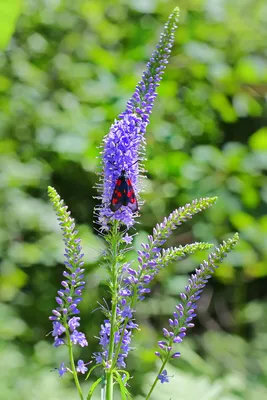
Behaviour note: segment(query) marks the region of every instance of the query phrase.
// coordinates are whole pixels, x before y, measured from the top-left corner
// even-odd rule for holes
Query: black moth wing
[[[133,211],[131,212],[136,212],[138,209],[138,204],[134,191],[131,181],[128,177],[127,179],[128,190],[127,193],[127,206]]]
[[[114,212],[118,210],[124,203],[123,198],[123,186],[125,185],[125,178],[122,174],[118,179],[115,186],[111,200],[110,209]]]
[[[122,205],[127,206],[133,211],[131,212],[136,212],[138,209],[138,205],[131,181],[127,176],[126,178],[124,171],[123,171],[119,177],[116,183],[111,200],[110,209],[114,212],[118,210]]]

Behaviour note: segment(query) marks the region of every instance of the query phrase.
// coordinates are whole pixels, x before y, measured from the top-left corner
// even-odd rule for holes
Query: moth
[[[111,199],[110,208],[113,212],[117,211],[122,206],[127,206],[133,211],[131,212],[136,212],[138,209],[138,204],[134,191],[130,178],[127,175],[125,170],[122,170],[116,182],[112,197]]]

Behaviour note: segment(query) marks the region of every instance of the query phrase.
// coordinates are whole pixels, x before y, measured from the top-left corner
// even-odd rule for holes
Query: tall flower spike
[[[70,217],[70,212],[67,211],[67,208],[54,188],[48,186],[48,191],[49,197],[52,202],[62,229],[64,237],[65,249],[65,265],[66,269],[63,273],[64,279],[61,283],[62,287],[58,292],[56,299],[58,306],[55,310],[52,311],[53,315],[49,319],[53,321],[53,329],[54,343],[55,347],[65,344],[65,340],[60,336],[65,333],[69,336],[72,343],[77,344],[83,347],[88,345],[85,335],[77,330],[80,325],[79,321],[81,317],[73,316],[79,314],[78,305],[81,300],[82,289],[84,288],[83,274],[84,270],[82,267],[84,263],[82,260],[83,256],[79,238],[77,238],[77,232],[75,229],[74,219]]]
[[[180,293],[180,303],[175,308],[172,318],[169,319],[169,329],[163,328],[163,332],[164,340],[158,341],[159,350],[155,354],[163,361],[162,369],[164,368],[169,358],[179,358],[181,353],[172,351],[174,345],[182,342],[187,333],[187,329],[194,327],[192,321],[196,315],[196,303],[206,284],[218,266],[231,250],[236,246],[238,239],[238,234],[236,234],[225,242],[224,242],[209,255],[208,261],[204,261],[200,266],[200,268],[195,270],[195,274],[192,274],[187,286],[185,288],[185,293]],[[158,379],[163,383],[162,373],[160,372]]]
[[[101,182],[96,186],[101,194],[99,198],[102,203],[96,207],[95,212],[98,217],[98,222],[102,229],[109,229],[109,221],[116,219],[128,227],[133,225],[136,214],[127,206],[122,205],[117,211],[113,212],[110,208],[111,200],[116,182],[122,171],[126,171],[126,173],[130,179],[135,194],[138,198],[139,188],[139,172],[143,172],[143,168],[141,163],[144,158],[144,148],[145,140],[144,136],[155,99],[157,95],[156,89],[160,82],[170,54],[174,39],[174,32],[177,27],[179,12],[177,7],[167,21],[164,31],[157,46],[157,50],[153,53],[141,80],[136,87],[134,94],[128,102],[126,109],[113,124],[109,132],[105,137],[103,141],[103,170]]]

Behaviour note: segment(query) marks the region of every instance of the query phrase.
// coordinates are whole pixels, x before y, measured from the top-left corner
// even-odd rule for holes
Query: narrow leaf
[[[101,377],[97,379],[98,380],[94,382],[91,387],[88,394],[87,399],[88,400],[90,400],[91,399],[94,392],[96,388],[99,384],[100,383],[102,382],[102,377]]]

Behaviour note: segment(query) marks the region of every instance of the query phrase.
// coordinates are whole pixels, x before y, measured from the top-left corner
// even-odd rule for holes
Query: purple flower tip
[[[181,352],[177,352],[173,354],[172,357],[173,358],[179,358],[181,354],[179,353]]]

